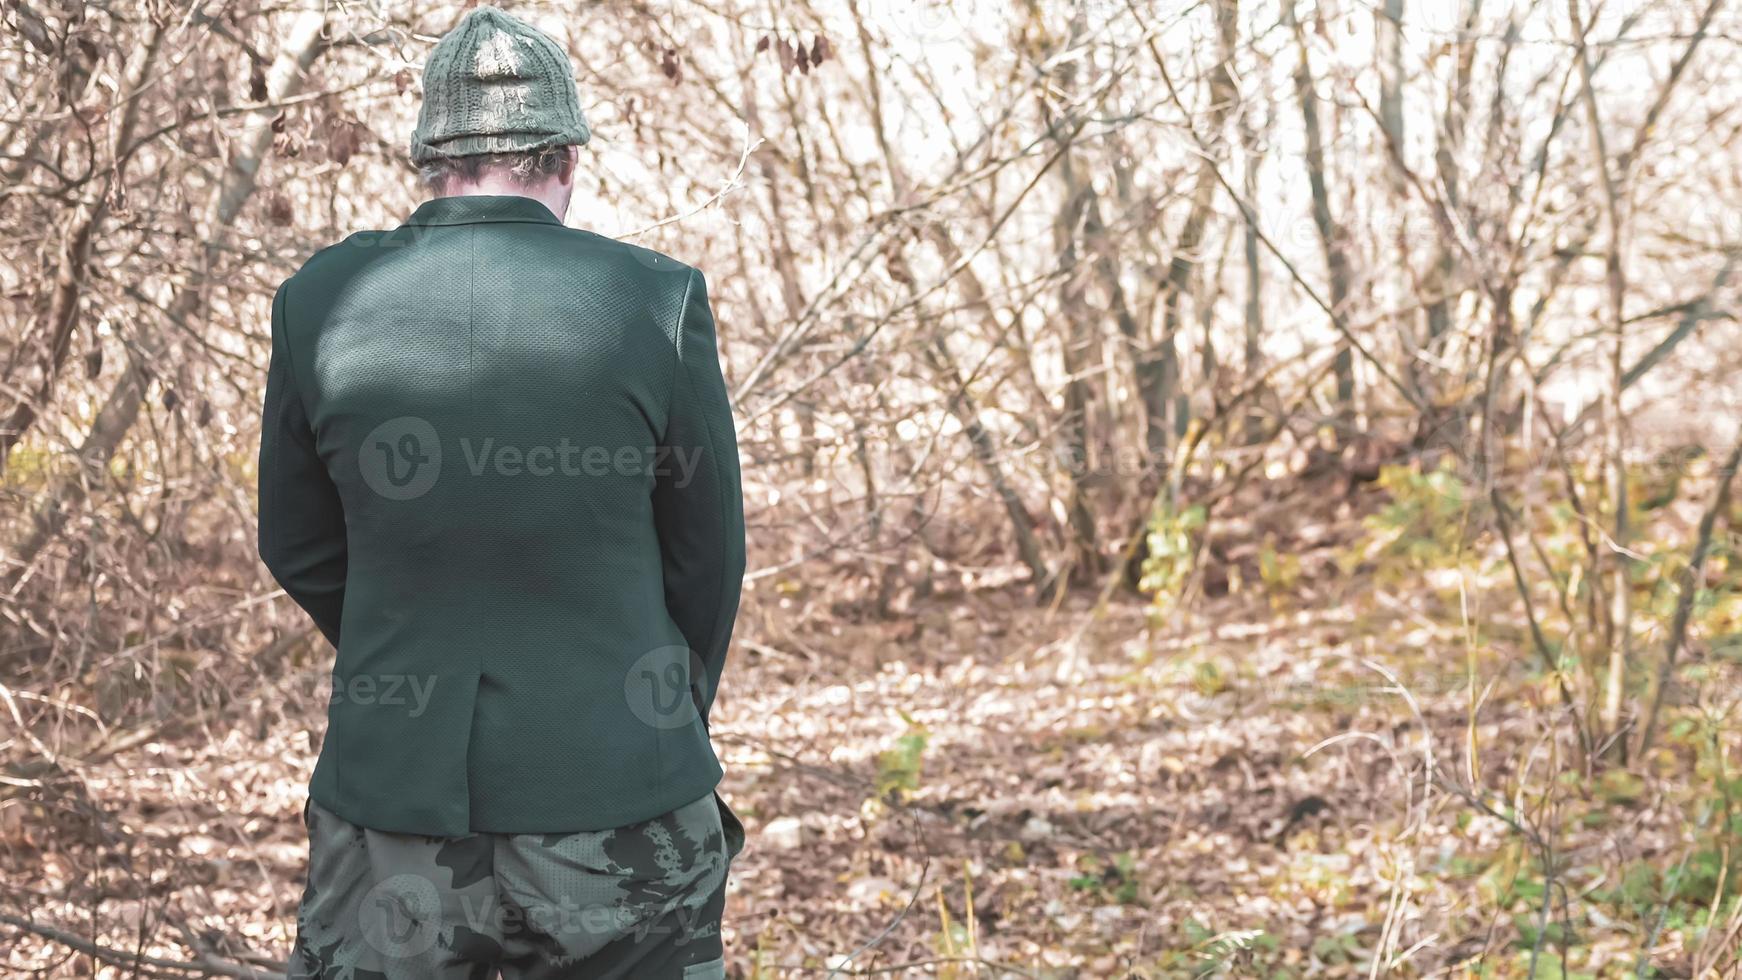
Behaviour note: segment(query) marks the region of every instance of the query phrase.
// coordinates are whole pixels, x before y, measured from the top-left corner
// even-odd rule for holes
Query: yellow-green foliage
[[[1286,607],[1290,598],[1295,595],[1302,572],[1302,562],[1298,554],[1279,551],[1274,533],[1266,534],[1259,555],[1259,568],[1260,578],[1272,608],[1280,611]]]
[[[1189,580],[1196,551],[1196,537],[1206,522],[1206,511],[1200,504],[1179,510],[1168,504],[1159,506],[1149,522],[1147,546],[1149,551],[1143,563],[1139,589],[1151,595],[1158,611],[1170,608],[1179,598]]]
[[[1714,542],[1707,558],[1703,576],[1704,582],[1695,599],[1692,622],[1713,654],[1731,660],[1742,659],[1742,534],[1732,534]]]
[[[5,471],[7,485],[21,489],[36,489],[45,485],[55,461],[55,454],[31,445],[21,443],[14,447],[7,459]]]
[[[879,754],[876,786],[879,797],[903,800],[918,788],[924,752],[929,741],[929,733],[925,727],[903,713],[902,717],[909,724],[906,732],[897,738],[894,747]]]
[[[1377,561],[1380,571],[1415,571],[1452,565],[1467,557],[1474,538],[1485,527],[1488,506],[1479,489],[1468,484],[1448,462],[1424,474],[1415,464],[1382,467],[1377,485],[1389,495],[1389,503],[1363,521],[1367,533],[1350,556],[1350,562]]]

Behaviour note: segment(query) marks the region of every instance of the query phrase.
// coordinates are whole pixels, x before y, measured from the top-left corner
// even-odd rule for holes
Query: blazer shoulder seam
[[[665,426],[668,435],[672,422],[672,412],[675,405],[679,376],[683,369],[683,344],[689,301],[698,271],[691,267],[677,311],[673,334],[673,365],[668,387]]]

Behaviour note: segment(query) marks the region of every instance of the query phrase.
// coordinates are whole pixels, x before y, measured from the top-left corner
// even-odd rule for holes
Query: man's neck
[[[548,182],[540,186],[529,187],[510,180],[486,180],[453,184],[439,197],[477,196],[477,195],[526,197],[545,205],[560,221],[565,218],[571,196],[569,187],[553,182]]]

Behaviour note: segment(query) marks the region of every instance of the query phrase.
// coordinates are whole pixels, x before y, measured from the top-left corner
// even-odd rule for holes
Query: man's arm
[[[653,503],[662,556],[666,607],[705,672],[705,678],[693,678],[704,723],[714,700],[738,608],[746,558],[740,467],[733,420],[715,340],[715,327],[702,274],[692,270],[677,332],[677,360],[661,470],[654,487]]]
[[[337,490],[315,448],[315,440],[297,384],[287,339],[284,308],[289,283],[280,286],[272,302],[271,329],[272,346],[263,414],[259,464],[259,504],[258,545],[261,558],[277,582],[312,618],[332,645],[338,646],[347,568],[347,539],[343,508]]]

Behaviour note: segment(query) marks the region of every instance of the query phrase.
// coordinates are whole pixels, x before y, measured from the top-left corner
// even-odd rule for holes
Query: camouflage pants
[[[635,978],[639,980],[725,980],[720,924],[728,866],[742,844],[742,827],[712,794],[653,820],[614,830],[557,834],[479,834],[450,838],[383,832],[356,826],[311,801],[305,813],[310,840],[309,878],[298,913],[298,933],[290,964],[289,980],[436,980],[501,976],[508,980]]]

